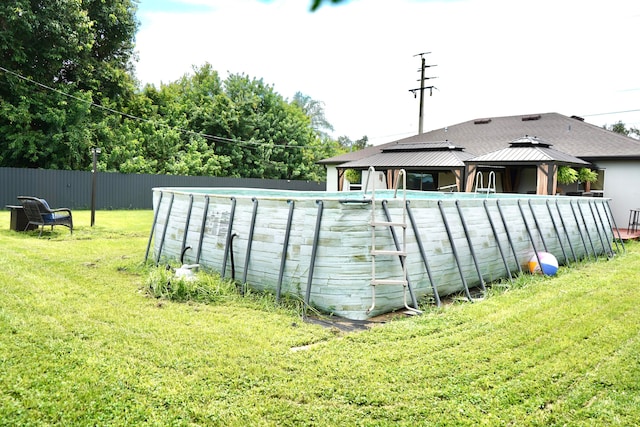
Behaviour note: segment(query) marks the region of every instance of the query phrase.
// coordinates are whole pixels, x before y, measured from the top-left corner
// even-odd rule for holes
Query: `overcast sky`
[[[138,16],[141,23],[136,40],[138,59],[136,75],[142,83],[170,83],[208,61],[220,74],[243,73],[262,80],[289,101],[297,90],[325,103],[326,118],[335,128],[334,137],[345,135],[355,141],[366,134],[374,145],[417,134],[419,118],[419,101],[409,90],[419,87],[420,58],[414,55],[428,51],[426,77],[437,77],[426,82],[438,88],[424,102],[424,131],[479,118],[551,112],[583,116],[587,122],[600,126],[621,121],[632,127],[640,127],[640,0],[439,0],[351,0],[338,5],[326,4],[314,13],[309,12],[310,0],[140,0]]]

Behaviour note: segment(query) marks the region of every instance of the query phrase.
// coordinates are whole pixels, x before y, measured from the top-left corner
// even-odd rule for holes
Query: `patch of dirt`
[[[305,322],[331,328],[335,328],[341,332],[355,332],[369,329],[375,326],[382,325],[394,319],[409,316],[403,312],[400,311],[387,313],[365,320],[354,320],[342,318],[335,316],[308,316],[304,318]]]

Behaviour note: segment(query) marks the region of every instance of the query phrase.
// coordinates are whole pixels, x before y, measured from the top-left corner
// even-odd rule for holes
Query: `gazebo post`
[[[548,189],[548,164],[542,163],[537,165],[536,184],[536,195],[547,195]]]
[[[344,179],[346,170],[343,168],[337,168],[338,178],[338,191],[343,191],[344,185]]]
[[[400,169],[390,168],[388,169],[387,169],[385,174],[386,184],[386,188],[389,189],[394,189],[394,186],[396,182],[396,180],[399,174]]]
[[[557,163],[542,163],[537,166],[537,179],[536,194],[541,195],[555,195],[556,182],[557,178]]]
[[[454,175],[457,188],[457,191],[462,191],[463,181],[464,168],[459,168],[461,169],[453,169],[452,171]]]
[[[467,164],[466,169],[466,181],[464,191],[467,192],[472,192],[473,190],[473,185],[476,173],[477,166],[474,164]]]
[[[557,184],[557,180],[558,164],[554,163],[550,165],[549,186],[549,195],[556,195]]]

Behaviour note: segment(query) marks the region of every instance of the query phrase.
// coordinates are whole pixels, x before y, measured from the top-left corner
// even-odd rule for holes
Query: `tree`
[[[0,4],[0,166],[70,169],[88,169],[91,165],[89,148],[99,146],[103,150],[97,164],[100,170],[127,172],[231,176],[321,180],[324,173],[316,161],[336,154],[340,147],[325,133],[333,129],[324,117],[324,105],[300,94],[298,104],[290,103],[261,80],[238,74],[230,75],[224,82],[208,63],[170,84],[139,89],[134,79],[131,63],[137,26],[135,18],[136,0],[16,0]]]
[[[136,28],[134,0],[89,0],[81,2],[76,0],[17,0],[0,4],[0,50],[3,59],[0,77],[0,166],[31,167],[66,169],[85,169],[89,167],[89,147],[96,144],[93,123],[97,113],[89,108],[91,103],[124,105],[126,96],[135,89],[128,67],[133,50],[133,40]],[[123,102],[115,102],[121,96]]]
[[[135,172],[265,178],[322,180],[324,169],[316,163],[320,159],[334,155],[334,146],[324,143],[311,126],[311,120],[298,106],[288,102],[260,79],[255,79],[242,74],[231,74],[223,81],[209,63],[205,64],[173,82],[156,87],[148,84],[138,96],[133,98],[126,112],[132,116],[144,118],[141,122],[130,118],[121,119],[121,132],[117,123],[102,129],[105,140],[114,141],[112,146],[101,159],[103,169],[125,172]]]
[[[368,138],[366,135],[361,138],[361,139],[355,141],[353,148],[355,150],[361,150],[367,147],[371,146],[371,144],[368,144]]]
[[[215,153],[215,143],[207,139],[207,131],[222,132],[224,125],[218,126],[219,118],[215,111],[216,99],[223,96],[222,83],[217,73],[207,63],[193,75],[186,75],[174,82],[162,85],[159,89],[152,85],[145,86],[142,91],[131,99],[125,111],[129,116],[123,119],[115,116],[110,117],[117,122],[109,129],[117,129],[112,134],[104,133],[104,141],[112,141],[111,146],[101,157],[101,164],[105,170],[113,170],[125,173],[147,173],[219,176],[228,174],[231,165],[230,158]],[[138,116],[141,120],[133,119]]]
[[[638,139],[640,139],[640,130],[637,128],[631,128],[633,127],[627,128],[626,126],[622,121],[618,121],[618,122],[612,125],[605,125],[604,128],[611,131],[627,136]]]
[[[311,127],[318,133],[321,138],[329,138],[328,132],[332,132],[334,128],[327,120],[325,116],[324,105],[325,105],[322,101],[314,100],[310,96],[302,94],[301,92],[296,92],[293,98],[292,103],[300,108],[311,120]]]
[[[338,138],[339,144],[347,151],[357,151],[365,148],[371,146],[368,142],[368,138],[365,134],[361,139],[355,141],[355,142],[346,136],[342,136]]]

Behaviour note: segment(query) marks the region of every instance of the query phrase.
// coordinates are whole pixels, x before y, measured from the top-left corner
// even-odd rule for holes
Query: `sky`
[[[310,0],[139,0],[136,75],[142,84],[170,83],[207,62],[224,78],[230,73],[248,75],[272,86],[277,93],[290,100],[297,91],[324,103],[326,120],[334,126],[333,137],[346,136],[354,141],[365,136],[375,145],[418,134],[419,124],[419,99],[410,90],[420,88],[420,53],[426,52],[426,86],[435,86],[431,95],[425,92],[423,126],[424,132],[480,118],[554,112],[584,117],[585,121],[601,127],[621,121],[629,127],[640,128],[640,55],[638,51],[640,20],[640,0],[626,0],[349,0],[334,6],[327,1],[315,12],[310,12]]]

